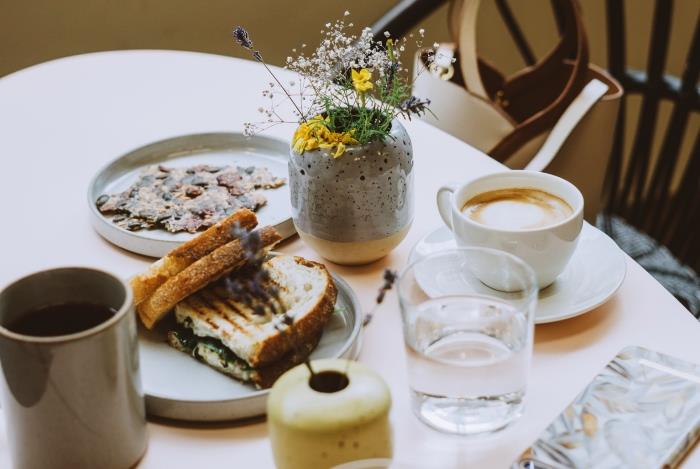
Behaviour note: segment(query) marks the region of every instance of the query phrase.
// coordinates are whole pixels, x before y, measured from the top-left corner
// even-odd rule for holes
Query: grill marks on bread
[[[298,257],[281,255],[270,258],[263,264],[268,276],[255,275],[253,270],[243,268],[249,258],[239,239],[234,239],[233,225],[251,229],[258,222],[252,212],[243,209],[172,252],[151,266],[147,272],[135,277],[131,282],[137,305],[136,309],[143,323],[150,328],[174,307],[178,327],[168,333],[168,343],[175,348],[191,355],[222,373],[261,388],[269,388],[282,373],[305,360],[317,345],[334,309],[337,293],[332,277],[323,265]],[[266,254],[281,238],[274,228],[266,227],[257,231]],[[275,301],[275,307],[266,306],[264,315],[254,314],[265,301]],[[229,288],[228,281],[240,281],[238,288]],[[251,302],[247,296],[257,294],[261,296]],[[283,321],[282,314],[288,315],[292,322]],[[272,286],[278,291],[275,295],[269,293]],[[234,271],[233,277],[219,280]],[[280,332],[278,321],[285,324]]]
[[[249,320],[249,315],[243,314],[235,303],[229,301],[225,298],[216,297],[212,291],[201,291],[184,300],[183,304],[215,330],[219,330],[220,326],[214,318],[218,319],[227,324],[241,333],[252,337],[252,333],[247,325]],[[230,337],[230,334],[225,330],[221,330],[223,335]]]
[[[196,336],[219,339],[231,351],[254,368],[270,366],[295,349],[305,350],[308,344],[317,341],[333,312],[337,294],[332,278],[324,266],[298,257],[280,255],[271,258],[264,263],[273,283],[280,287],[281,299],[285,306],[284,310],[293,320],[291,326],[278,330],[274,325],[280,318],[270,314],[263,316],[255,315],[249,305],[226,296],[217,285],[211,285],[179,303],[174,310],[177,323],[191,329]]]

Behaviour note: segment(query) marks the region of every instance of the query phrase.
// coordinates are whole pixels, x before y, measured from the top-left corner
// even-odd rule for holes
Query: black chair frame
[[[700,112],[700,87],[698,83],[700,68],[700,21],[696,20],[694,32],[687,54],[685,68],[680,78],[664,73],[670,38],[674,2],[670,0],[656,0],[646,70],[631,69],[626,65],[625,40],[625,0],[606,0],[608,67],[610,72],[624,87],[627,95],[641,95],[641,110],[638,116],[629,156],[624,155],[625,125],[629,118],[626,100],[622,102],[615,132],[614,142],[605,184],[605,206],[602,214],[608,222],[604,225],[610,230],[609,215],[619,215],[666,246],[682,261],[700,272],[700,135],[695,135],[690,157],[683,168],[678,158],[691,114]],[[372,26],[376,40],[384,40],[383,32],[389,30],[395,36],[407,35],[420,21],[445,4],[448,0],[401,0]],[[525,63],[531,65],[537,60],[506,0],[494,0],[501,17]],[[659,108],[663,100],[672,103],[671,117],[664,133],[658,155],[652,155],[653,141],[658,122]],[[563,24],[561,5],[558,0],[550,0],[559,29]],[[682,175],[678,187],[672,191],[672,178],[679,171]]]

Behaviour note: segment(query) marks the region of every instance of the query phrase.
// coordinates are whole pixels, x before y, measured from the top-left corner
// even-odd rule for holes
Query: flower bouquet
[[[363,28],[358,35],[352,33],[354,25],[345,18],[325,24],[319,46],[307,56],[305,44],[296,58],[289,56],[285,68],[297,73],[296,79],[283,83],[266,64],[245,30],[239,26],[233,31],[237,43],[250,51],[254,59],[265,66],[274,79],[262,93],[269,105],[258,109],[264,118],[262,122],[245,124],[246,134],[252,135],[280,123],[295,123],[297,127],[291,141],[289,168],[293,221],[302,239],[328,260],[343,264],[362,264],[384,257],[403,239],[411,225],[413,214],[413,158],[410,138],[400,120],[428,112],[429,100],[411,96],[412,79],[400,59],[409,38],[393,39],[387,31],[383,42],[374,40],[370,28]],[[286,119],[280,114],[283,100],[292,108],[293,119]],[[416,43],[420,46],[424,31],[420,29]]]

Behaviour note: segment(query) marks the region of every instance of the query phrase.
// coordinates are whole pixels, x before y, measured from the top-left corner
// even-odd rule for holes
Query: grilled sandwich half
[[[333,313],[337,292],[332,277],[323,265],[299,257],[280,255],[269,259],[262,265],[270,275],[265,284],[260,286],[265,290],[273,289],[278,292],[274,305],[263,314],[254,310],[256,301],[244,300],[232,292],[227,281],[218,281],[188,297],[175,306],[175,316],[178,327],[168,334],[168,343],[175,348],[189,354],[219,371],[239,380],[252,383],[259,388],[268,388],[285,371],[303,361],[317,345],[324,327]],[[236,272],[230,278],[229,282],[239,281],[245,284],[245,273]],[[266,301],[270,301],[269,295],[264,294]]]

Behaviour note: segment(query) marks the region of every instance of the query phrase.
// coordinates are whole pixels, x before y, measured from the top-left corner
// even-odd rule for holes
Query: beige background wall
[[[135,48],[183,49],[241,56],[242,52],[233,46],[230,37],[231,28],[239,23],[249,29],[256,43],[271,63],[280,63],[293,47],[305,42],[311,45],[317,43],[319,28],[327,21],[341,16],[345,9],[351,9],[353,22],[358,26],[369,24],[392,6],[396,0],[134,0],[0,0],[0,76],[33,64],[59,57],[93,51]],[[514,70],[520,63],[504,27],[498,17],[492,0],[484,0],[482,4],[479,38],[480,49],[484,55],[494,59],[505,70]],[[536,52],[543,53],[556,37],[548,0],[509,0]],[[642,68],[646,62],[647,42],[653,19],[653,0],[627,0],[628,56],[630,65]],[[700,6],[698,0],[676,0],[671,49],[667,66],[671,73],[680,74]],[[605,64],[605,19],[604,0],[581,0],[594,61]],[[447,7],[442,7],[423,23],[430,41],[447,39],[446,19]]]
[[[346,8],[352,11],[351,19],[357,26],[370,24],[393,5],[395,0],[42,0],[0,0],[0,76],[31,65],[59,57],[93,51],[139,48],[184,49],[244,57],[244,51],[234,45],[230,35],[232,27],[239,24],[249,28],[256,45],[269,62],[280,64],[293,48],[305,42],[311,46],[317,43],[319,30],[325,22],[340,17]],[[479,26],[479,47],[481,54],[500,66],[503,71],[512,72],[523,65],[495,9],[493,1],[484,0]],[[509,0],[537,54],[541,56],[556,39],[555,28],[548,0]],[[626,19],[628,64],[644,69],[653,17],[654,0],[627,0]],[[698,0],[675,0],[673,33],[667,65],[668,72],[677,75],[681,73],[700,6]],[[593,62],[606,65],[605,0],[580,0],[583,7]],[[427,30],[426,44],[447,39],[447,7],[442,7],[420,25]],[[672,108],[665,104],[661,110],[657,133],[662,131]],[[700,128],[700,119],[694,116],[686,136],[695,136]],[[692,140],[687,137],[683,150],[684,159],[689,153]],[[640,104],[632,99],[630,116],[634,116]],[[633,135],[635,118],[628,119],[628,134]],[[654,144],[661,145],[658,137]]]

